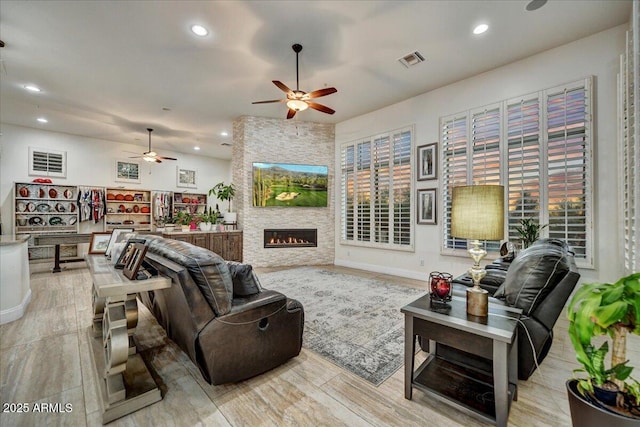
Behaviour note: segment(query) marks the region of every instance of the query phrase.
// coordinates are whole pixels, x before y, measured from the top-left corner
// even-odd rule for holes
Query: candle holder
[[[434,271],[430,273],[430,297],[432,302],[442,304],[448,303],[452,298],[452,275],[448,273]]]

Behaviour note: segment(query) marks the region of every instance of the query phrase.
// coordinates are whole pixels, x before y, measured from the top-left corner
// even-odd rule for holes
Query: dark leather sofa
[[[486,266],[487,275],[481,282],[481,286],[490,293],[492,301],[500,300],[505,304],[523,309],[521,322],[518,326],[518,379],[527,380],[536,369],[536,362],[540,365],[548,353],[553,341],[553,328],[580,276],[575,263],[573,250],[563,241],[556,239],[539,239],[528,248],[522,251],[512,260],[501,258]],[[439,356],[461,363],[470,365],[491,373],[491,361],[439,344],[436,351]],[[454,279],[454,288],[473,285],[471,278],[466,275]]]
[[[207,382],[215,385],[243,380],[258,375],[276,367],[299,354],[301,348],[304,319],[304,310],[300,303],[280,293],[262,288],[250,265],[225,261],[215,253],[185,242],[148,235],[137,236],[146,240],[147,252],[144,265],[172,279],[172,286],[167,289],[140,293],[139,298],[151,311],[170,339],[176,342],[198,368]]]

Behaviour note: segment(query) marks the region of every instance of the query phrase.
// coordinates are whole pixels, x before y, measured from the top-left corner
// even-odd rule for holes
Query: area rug
[[[310,267],[303,267],[261,274],[259,278],[264,288],[278,291],[302,303],[305,311],[305,323],[303,339],[303,346],[315,352],[339,366],[350,371],[377,386],[389,377],[403,364],[404,350],[404,316],[399,309],[424,294],[425,290],[414,289],[377,280]]]

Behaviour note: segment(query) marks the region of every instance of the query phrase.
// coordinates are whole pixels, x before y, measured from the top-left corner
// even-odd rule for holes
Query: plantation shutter
[[[66,178],[66,152],[29,147],[29,175],[34,176],[48,176]]]
[[[373,155],[374,161],[372,173],[373,173],[374,209],[374,241],[381,243],[389,243],[389,225],[390,221],[389,214],[390,210],[389,201],[390,181],[389,170],[390,151],[389,136],[377,138],[373,142]]]
[[[532,218],[540,225],[540,199],[541,195],[540,180],[540,163],[541,159],[540,148],[540,107],[538,97],[534,96],[508,102],[506,125],[507,129],[508,189],[508,240],[515,242],[521,238],[514,228],[520,226],[521,219]]]
[[[354,190],[355,185],[354,178],[354,161],[355,157],[354,150],[354,146],[348,146],[343,148],[341,156],[342,182],[342,192],[341,196],[342,200],[342,213],[341,217],[342,231],[342,240],[354,240],[354,218],[355,212],[354,205],[355,205]]]
[[[548,220],[548,237],[565,240],[571,245],[577,258],[587,259],[590,263],[591,251],[588,236],[591,218],[588,214],[591,205],[590,176],[590,148],[588,143],[591,139],[589,101],[586,81],[573,86],[546,91],[546,156],[547,166],[546,177],[548,190],[546,200]]]
[[[640,105],[637,101],[640,96],[640,66],[637,62],[640,58],[640,5],[634,1],[633,8],[631,29],[626,33],[626,51],[621,55],[620,62],[619,89],[618,93],[619,101],[619,133],[620,145],[621,177],[622,225],[624,268],[627,275],[640,270],[640,128]]]
[[[341,151],[341,243],[392,249],[413,250],[412,197],[412,161],[413,131],[410,127],[361,140],[343,144]]]
[[[453,249],[460,248],[466,248],[466,240],[462,239],[456,239],[451,236],[451,214],[452,192],[453,187],[467,184],[467,115],[458,115],[441,119],[441,128],[443,168],[443,187],[442,191],[444,211],[443,216],[444,247]]]
[[[370,241],[371,229],[371,141],[366,141],[357,144],[356,153],[357,154],[356,161],[356,221],[357,225],[356,232],[356,239],[360,241]]]
[[[393,188],[393,206],[394,218],[393,241],[395,244],[407,246],[411,244],[411,231],[412,227],[411,210],[411,132],[407,130],[393,134],[393,178],[392,182]]]

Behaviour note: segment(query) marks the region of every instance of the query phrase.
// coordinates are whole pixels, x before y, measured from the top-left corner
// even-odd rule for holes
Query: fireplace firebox
[[[264,248],[284,248],[307,247],[317,247],[317,229],[264,229]]]

